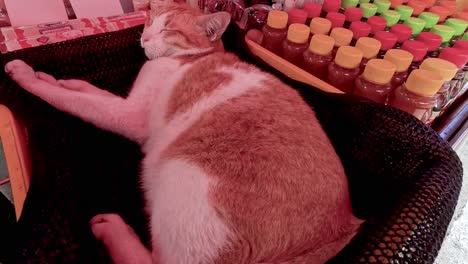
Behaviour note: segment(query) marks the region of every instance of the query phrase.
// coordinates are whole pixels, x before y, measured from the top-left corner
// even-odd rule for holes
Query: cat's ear
[[[228,26],[231,18],[229,13],[225,12],[217,12],[217,13],[206,15],[199,16],[198,18],[197,24],[204,29],[210,41],[215,41],[221,38],[222,35]]]

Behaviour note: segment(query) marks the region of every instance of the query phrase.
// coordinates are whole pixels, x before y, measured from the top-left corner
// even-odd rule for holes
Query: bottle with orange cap
[[[281,51],[282,41],[286,38],[287,34],[287,30],[288,14],[285,12],[277,10],[273,10],[268,13],[267,24],[263,28],[263,46],[274,53],[279,54]]]
[[[433,113],[430,119],[430,121],[434,120],[446,107],[449,101],[450,97],[450,82],[455,76],[458,70],[458,68],[452,63],[446,60],[438,58],[427,58],[421,63],[420,68],[426,70],[439,74],[443,78],[443,83],[440,88],[437,92],[436,97],[436,102],[434,106]]]
[[[449,94],[450,99],[455,99],[462,89],[463,80],[465,76],[465,72],[464,70],[468,61],[468,52],[460,49],[454,48],[443,48],[439,55],[439,59],[443,59],[451,62],[457,66],[458,70],[454,78],[450,82],[450,96]]]
[[[303,57],[304,61],[303,66],[305,70],[317,77],[323,80],[327,78],[328,66],[331,62],[333,58],[332,56],[332,52],[334,45],[334,39],[329,36],[320,34],[315,34],[312,38],[308,50],[303,53]]]
[[[380,59],[371,59],[367,64],[362,75],[359,76],[355,81],[355,87],[353,93],[360,96],[364,97],[379,103],[386,104],[389,95],[392,90],[391,81],[397,67],[391,62],[386,60]]]
[[[390,105],[411,114],[423,122],[427,124],[431,117],[433,108],[436,103],[436,94],[444,82],[442,78],[439,74],[426,70],[418,69],[412,72],[404,83],[395,90],[390,97],[389,104]]]
[[[282,57],[288,61],[294,64],[299,65],[302,60],[302,53],[306,50],[308,46],[308,42],[310,31],[309,27],[303,24],[294,23],[290,25],[288,29],[287,37],[282,44]]]
[[[363,55],[362,51],[357,48],[349,46],[343,46],[338,49],[335,58],[333,62],[329,64],[328,69],[328,82],[337,88],[346,93],[352,93],[354,87],[354,83],[355,79],[359,76],[360,70],[360,65]]]
[[[363,58],[360,66],[361,72],[363,71],[369,60],[374,59],[376,58],[378,54],[381,47],[381,42],[373,38],[367,37],[360,37],[356,43],[355,47],[359,49],[363,52]]]
[[[349,46],[351,42],[353,37],[353,33],[351,30],[343,28],[335,28],[331,31],[330,35],[335,41],[335,45],[333,51],[333,55],[334,57],[336,53],[339,48],[343,46]]]
[[[312,19],[310,23],[310,33],[313,35],[317,34],[321,34],[328,35],[330,31],[332,25],[331,21],[330,21],[327,19],[319,17],[316,17]]]
[[[394,89],[402,85],[408,76],[408,69],[411,64],[413,59],[413,55],[407,51],[399,49],[390,49],[385,53],[384,59],[389,61],[396,65],[396,69],[395,73],[392,79],[392,88]]]

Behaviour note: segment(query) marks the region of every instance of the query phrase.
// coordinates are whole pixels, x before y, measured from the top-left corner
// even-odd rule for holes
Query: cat
[[[296,91],[273,76],[224,51],[220,39],[230,21],[229,13],[204,14],[184,4],[165,1],[152,10],[141,37],[141,45],[149,59],[142,67],[127,98],[122,98],[82,80],[57,80],[52,76],[42,72],[36,72],[23,61],[15,60],[6,64],[5,70],[21,87],[57,108],[105,130],[111,131],[139,143],[144,154],[141,178],[149,220],[152,251],[147,250],[133,232],[117,214],[96,215],[90,222],[94,235],[104,243],[115,263],[153,263],[170,264],[203,263],[324,263],[338,253],[355,235],[363,221],[355,217],[352,212],[347,181],[341,162],[312,109]]]

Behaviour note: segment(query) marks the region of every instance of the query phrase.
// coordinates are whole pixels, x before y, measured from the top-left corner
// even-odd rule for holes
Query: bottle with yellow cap
[[[417,69],[412,71],[405,83],[396,89],[390,97],[389,101],[389,105],[400,109],[411,114],[423,122],[428,124],[432,114],[432,110],[436,103],[436,96],[435,96],[442,85],[444,81],[440,75],[431,71],[421,69]]]
[[[354,94],[364,97],[379,103],[386,104],[389,96],[392,90],[391,81],[397,67],[391,62],[386,60],[380,59],[371,59],[367,64],[363,73],[355,81]]]
[[[335,56],[338,49],[343,46],[349,46],[353,38],[353,33],[351,30],[340,27],[335,27],[337,28],[333,28],[330,34],[330,35],[335,41],[335,43],[333,51],[333,56]]]
[[[273,10],[268,13],[267,24],[262,28],[263,34],[263,46],[274,53],[279,54],[281,51],[282,41],[286,38],[287,34],[287,30],[288,14],[285,12],[277,10]]]
[[[384,60],[387,60],[391,62],[396,66],[396,70],[394,75],[392,79],[392,90],[402,85],[408,76],[408,69],[411,64],[413,60],[413,55],[409,52],[404,50],[398,49],[390,49],[385,53]]]
[[[363,52],[359,49],[355,47],[347,46],[341,46],[338,50],[336,54],[335,58],[333,62],[329,64],[328,71],[328,82],[337,88],[346,93],[352,93],[354,87],[354,83],[355,79],[359,76],[360,70],[360,64],[363,56]]]
[[[431,121],[435,119],[446,107],[449,101],[450,97],[450,82],[455,76],[458,70],[456,65],[446,60],[438,58],[427,58],[421,63],[420,68],[426,70],[439,74],[442,78],[444,82],[441,87],[437,92],[436,99],[436,103],[434,107],[432,116],[430,119]]]
[[[363,52],[363,58],[361,62],[360,68],[361,72],[363,72],[369,60],[376,58],[380,50],[381,46],[381,42],[373,38],[367,37],[360,37],[356,43],[355,47],[359,49]]]
[[[305,70],[317,77],[323,80],[327,78],[328,66],[331,62],[333,58],[332,56],[332,52],[334,45],[334,39],[329,36],[321,34],[315,34],[312,38],[308,50],[303,53],[304,62],[303,66]]]
[[[304,51],[308,49],[308,42],[310,31],[309,27],[303,24],[294,23],[290,25],[288,30],[287,37],[282,44],[282,57],[288,61],[299,66],[302,61],[302,55]]]

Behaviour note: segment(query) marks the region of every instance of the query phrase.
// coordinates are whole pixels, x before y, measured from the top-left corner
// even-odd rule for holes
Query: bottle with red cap
[[[399,49],[390,49],[385,53],[384,59],[390,61],[396,65],[396,71],[393,77],[392,82],[392,88],[394,89],[398,87],[404,83],[408,76],[408,69],[413,59],[413,55],[407,51]]]
[[[326,80],[328,71],[328,66],[331,62],[333,58],[332,56],[332,52],[334,45],[334,40],[332,37],[320,34],[317,34],[312,37],[308,50],[304,52],[303,56],[304,60],[304,69],[315,76],[323,80]]]
[[[458,93],[457,97],[463,94],[466,90],[468,86],[466,84],[468,81],[468,63],[463,67],[464,76],[462,80],[461,89]],[[466,54],[468,54],[468,40],[459,40],[454,44],[453,48],[455,48],[461,51]]]
[[[345,22],[346,17],[345,16],[344,14],[336,12],[330,12],[326,14],[326,19],[330,20],[332,24],[332,28],[341,27],[343,27]]]
[[[333,62],[329,64],[328,69],[328,82],[340,90],[346,93],[351,93],[354,89],[354,81],[358,76],[360,72],[360,65],[363,55],[362,51],[357,48],[349,46],[343,46],[338,49],[335,58]]]
[[[408,6],[412,8],[413,8],[413,16],[417,16],[421,13],[426,9],[426,3],[422,1],[418,0],[410,0],[407,5]]]
[[[368,23],[371,27],[371,31],[369,35],[371,37],[373,37],[374,36],[376,32],[383,31],[385,30],[387,23],[387,21],[383,18],[379,16],[372,16],[367,19],[367,25]]]
[[[426,45],[422,42],[415,40],[406,40],[401,47],[402,50],[405,50],[409,52],[413,55],[413,59],[411,64],[409,68],[409,73],[414,70],[417,69],[425,57],[427,53],[428,49]]]
[[[294,8],[288,11],[288,23],[289,25],[297,23],[298,24],[305,24],[307,19],[308,13],[301,9]]]
[[[389,50],[393,48],[396,44],[397,40],[398,39],[396,35],[390,32],[382,31],[378,31],[380,32],[375,33],[374,38],[380,41],[381,43],[381,49],[379,53],[378,58],[383,58],[384,54]]]
[[[464,69],[468,60],[468,53],[464,52],[461,50],[454,48],[443,48],[439,55],[439,58],[449,61],[456,65],[458,69],[458,71],[450,82],[449,95],[449,99],[455,99],[462,89],[463,80],[465,75]]]
[[[279,54],[281,53],[283,40],[287,37],[287,30],[288,14],[285,12],[277,10],[273,10],[268,13],[267,21],[266,25],[262,28],[263,34],[263,46],[274,53]]]
[[[307,17],[306,24],[309,25],[312,19],[316,17],[319,17],[322,9],[322,5],[313,2],[309,2],[304,4],[303,9],[307,14]]]
[[[356,44],[357,40],[363,37],[367,37],[370,34],[371,30],[371,26],[365,22],[357,21],[353,21],[355,22],[352,22],[349,28],[353,33],[353,39],[351,43],[352,47],[353,46]]]
[[[434,57],[434,58],[438,56],[438,49],[439,47],[442,43],[442,38],[440,35],[428,32],[422,32],[417,36],[416,40],[422,42],[427,45],[428,51],[425,57]]]
[[[444,22],[448,16],[449,16],[450,12],[447,8],[440,6],[432,6],[429,10],[429,12],[436,14],[439,16],[439,23]]]
[[[390,32],[396,35],[397,37],[397,42],[395,46],[395,48],[400,48],[403,43],[404,42],[410,38],[412,34],[412,28],[406,25],[402,24],[396,24],[390,27]]]
[[[326,17],[329,12],[339,12],[341,5],[341,0],[324,0],[322,4],[322,8],[321,17]]]
[[[445,1],[441,1],[437,4],[440,6],[446,8],[449,12],[448,11],[448,16],[451,16],[456,13],[457,9],[458,9],[458,5],[456,1],[452,1],[444,0]]]
[[[347,7],[344,11],[344,12],[345,18],[346,16],[344,27],[348,29],[352,22],[359,21],[362,19],[363,13],[362,9],[355,7]]]
[[[432,115],[432,111],[436,101],[435,95],[442,85],[443,81],[442,77],[436,73],[427,70],[417,69],[410,74],[407,80],[392,93],[389,100],[389,105],[411,114],[423,122],[427,124]]]
[[[382,104],[386,104],[389,96],[392,90],[391,81],[393,76],[395,72],[396,66],[391,62],[386,60],[380,59],[371,59],[367,64],[365,68],[363,73],[355,81],[355,88],[353,93],[356,95],[361,96]]]
[[[287,38],[283,41],[282,46],[282,57],[286,60],[294,64],[299,65],[302,61],[302,56],[303,52],[307,49],[308,45],[308,41],[310,32],[310,28],[303,24],[296,23],[291,25],[290,25],[288,29]]]

